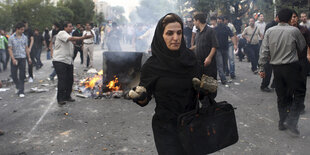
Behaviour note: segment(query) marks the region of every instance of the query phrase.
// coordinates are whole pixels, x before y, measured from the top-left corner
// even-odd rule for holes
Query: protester
[[[195,97],[197,92],[193,89],[192,78],[197,77],[199,68],[197,61],[193,52],[188,50],[185,43],[182,30],[183,30],[183,23],[180,17],[175,14],[171,13],[161,18],[158,23],[155,32],[151,47],[152,51],[152,55],[142,67],[139,87],[136,87],[136,91],[144,90],[142,94],[133,99],[139,106],[146,106],[154,94],[156,104],[155,113],[152,120],[152,126],[156,148],[159,155],[179,155],[186,154],[178,136],[177,125],[177,118],[180,114],[195,109]]]
[[[222,84],[225,85],[227,84],[227,80],[225,76],[225,70],[228,70],[227,66],[229,49],[229,45],[228,38],[232,38],[231,39],[234,45],[234,49],[237,49],[237,46],[236,39],[229,27],[224,24],[224,18],[220,16],[220,17],[217,18],[217,26],[214,28],[215,30],[218,41],[218,47],[216,51],[216,62],[217,68],[219,75]],[[232,75],[232,78],[235,78],[235,75]]]
[[[16,87],[16,92],[19,96],[20,98],[25,97],[24,90],[25,68],[26,70],[26,58],[28,58],[28,63],[32,63],[30,56],[30,50],[28,46],[28,38],[23,34],[24,32],[25,27],[23,23],[18,23],[15,27],[15,32],[9,39],[8,44],[8,48],[11,59],[11,73],[14,83]],[[19,73],[19,79],[18,76],[18,71]]]
[[[41,61],[41,57],[42,47],[43,45],[46,46],[46,43],[42,35],[40,34],[38,29],[35,29],[34,32],[33,36],[34,40],[34,41],[30,55],[34,55],[35,56],[31,56],[33,65],[37,67],[36,68],[37,70],[41,68],[43,65],[43,63]]]
[[[192,19],[191,18],[187,18],[185,27],[183,32],[184,34],[184,40],[185,38],[187,48],[190,48],[191,46],[192,31],[193,27]]]
[[[270,92],[272,91],[269,87],[270,82],[272,74],[272,67],[269,62],[269,60],[264,66],[265,76],[266,77],[262,78],[262,82],[260,87],[261,91],[266,92]],[[278,15],[276,15],[275,19],[270,23],[267,24],[265,28],[264,33],[270,28],[274,26],[278,25],[279,19],[278,20]],[[275,88],[275,82],[274,79],[271,85],[271,88]]]
[[[244,38],[247,40],[247,44],[245,48],[246,52],[247,50],[247,55],[251,63],[251,68],[253,73],[256,74],[258,73],[257,69],[258,63],[260,46],[259,44],[259,40],[263,37],[262,34],[257,26],[255,26],[255,22],[254,18],[250,18],[249,21],[249,26],[245,28],[242,34],[243,38]]]
[[[260,70],[259,74],[263,78],[265,77],[264,68],[263,66],[269,61],[273,68],[275,81],[278,106],[278,110],[280,118],[278,126],[280,131],[281,130],[289,129],[289,133],[297,137],[300,133],[297,126],[299,118],[300,113],[303,108],[303,104],[305,97],[304,82],[300,64],[298,60],[299,51],[303,51],[306,46],[305,40],[298,28],[289,25],[288,23],[291,19],[293,12],[289,9],[281,9],[278,14],[279,20],[279,24],[267,30],[263,41],[261,49],[259,62]]]
[[[198,28],[196,40],[196,44],[194,48],[200,67],[203,71],[202,72],[208,76],[215,78],[213,79],[217,79],[217,75],[216,54],[216,49],[219,47],[215,30],[207,25],[206,22],[206,15],[202,13],[198,13],[194,15],[194,25]],[[214,99],[216,97],[217,93],[217,92],[213,93],[209,93],[209,96]]]
[[[266,26],[266,23],[264,21],[264,16],[261,12],[259,15],[258,13],[258,19],[255,23],[255,27],[256,25],[257,27],[261,33],[262,37],[264,35],[264,31]],[[262,38],[259,38],[259,42],[261,46]]]
[[[234,27],[236,28],[236,32],[237,34],[241,34],[242,30],[241,32],[242,25],[242,21],[240,17],[237,17],[233,22]]]
[[[120,41],[121,33],[117,28],[117,23],[113,22],[112,24],[112,28],[108,34],[107,37],[107,46],[109,51],[120,51],[122,50],[120,45]]]
[[[60,24],[58,23],[54,23],[53,26],[54,28],[52,29],[52,33],[51,37],[52,35],[51,41],[49,45],[49,49],[51,50],[51,56],[53,59],[53,49],[55,48],[55,44],[56,36],[60,30]],[[50,73],[48,80],[52,80],[53,81],[56,75],[56,72],[54,68],[51,74]]]
[[[231,38],[229,36],[228,38],[228,42],[229,46],[228,53],[229,70],[227,64],[224,69],[225,69],[226,76],[229,76],[229,74],[231,78],[234,79],[236,78],[235,71],[234,51],[238,49],[234,48],[234,44]],[[224,24],[229,27],[229,28],[232,32],[234,36],[233,36],[235,39],[236,46],[237,46],[238,40],[236,31],[237,32],[233,24],[229,22],[231,21],[230,20],[226,15],[224,18]]]
[[[8,55],[6,55],[6,46],[8,42],[7,38],[3,35],[3,30],[0,30],[0,63],[4,64],[3,65],[3,71],[5,71],[7,67],[6,64],[7,66],[6,61],[6,57],[8,57]],[[1,65],[0,67],[0,73],[1,71]]]
[[[46,27],[43,34],[44,39],[47,50],[46,56],[47,60],[50,60],[51,58],[50,50],[49,46],[51,39],[51,37],[49,33],[49,29]]]
[[[92,29],[92,25],[91,27],[90,23],[86,23],[85,26],[85,31],[83,31],[83,36],[85,35],[89,35],[93,36],[92,38],[84,39],[83,42],[83,59],[84,67],[84,71],[85,71],[89,70],[87,69],[88,67],[92,68],[93,66],[93,58],[94,46],[95,40],[94,36],[95,38],[95,33]],[[87,59],[88,55],[90,59],[89,66],[87,64]]]
[[[80,53],[80,63],[83,64],[83,51],[82,49],[83,43],[80,39],[79,41],[73,42],[74,46],[74,52],[73,61],[74,61],[77,55],[77,53]],[[76,23],[76,29],[72,34],[72,36],[76,36],[79,37],[83,36],[83,28],[79,22],[77,25]]]
[[[73,37],[69,34],[72,32],[73,27],[71,23],[69,22],[65,22],[63,26],[64,30],[59,31],[59,32],[56,37],[55,43],[55,47],[53,55],[53,64],[58,78],[58,82],[57,89],[58,87],[57,96],[57,100],[60,105],[66,104],[66,101],[70,102],[74,102],[75,101],[71,96],[72,89],[73,83],[73,57],[74,51],[72,42],[86,39],[93,38],[93,35],[87,35],[87,34],[81,37]]]
[[[35,54],[31,54],[32,52],[32,48],[34,41],[33,32],[31,28],[29,26],[27,21],[23,21],[23,22],[25,26],[24,34],[27,36],[28,40],[28,47],[30,51],[30,59],[33,60],[34,60],[36,55]],[[28,82],[32,83],[34,78],[33,73],[33,63],[29,63],[28,61],[28,73],[29,75]],[[29,60],[28,58],[27,60]]]
[[[306,26],[309,30],[310,28],[310,21],[308,21],[307,16],[308,15],[304,12],[302,13],[301,14],[301,21],[300,25],[302,26]]]
[[[307,85],[307,75],[309,72],[309,66],[310,58],[308,61],[307,56],[308,55],[310,55],[310,29],[309,31],[306,27],[298,25],[298,20],[299,18],[297,12],[293,11],[292,19],[291,20],[289,24],[298,28],[304,37],[305,41],[306,41],[307,47],[299,54],[298,55],[299,62],[302,68],[301,72],[302,72],[304,83],[304,85],[303,85],[305,93],[306,93]],[[302,107],[304,107],[301,111],[301,113],[302,115],[305,111],[305,106]],[[304,103],[305,102],[301,103],[304,104]]]

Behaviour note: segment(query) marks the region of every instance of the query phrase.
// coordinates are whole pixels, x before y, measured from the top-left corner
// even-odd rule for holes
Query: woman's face
[[[173,22],[175,23],[170,23],[165,27],[163,35],[164,40],[169,50],[175,51],[179,49],[181,45],[182,35],[183,34],[182,31],[181,24],[177,22]]]

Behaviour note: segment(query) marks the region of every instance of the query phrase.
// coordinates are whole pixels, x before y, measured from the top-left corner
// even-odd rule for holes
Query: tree
[[[99,14],[95,14],[94,20],[97,25],[101,25],[102,23],[103,21],[104,23],[105,18],[103,13],[101,11]]]
[[[65,0],[61,3],[59,3],[60,5],[68,8],[73,11],[73,18],[70,20],[73,24],[91,22],[94,18],[95,13],[94,11],[95,5],[93,1],[91,0]]]
[[[7,31],[11,29],[10,28],[14,25],[11,24],[13,24],[13,20],[11,12],[11,6],[10,8],[9,3],[1,3],[0,6],[0,29],[3,29]]]

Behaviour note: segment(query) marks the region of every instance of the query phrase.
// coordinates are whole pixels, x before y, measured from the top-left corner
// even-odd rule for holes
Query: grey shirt
[[[297,52],[301,51],[305,48],[306,44],[306,42],[303,36],[299,30],[298,28],[288,25],[290,24],[284,23],[279,23],[278,25],[271,28],[266,31],[265,36],[263,40],[261,48],[259,61],[260,71],[263,71],[263,67],[270,59],[270,64],[275,65],[289,64],[298,61],[298,54]]]
[[[12,50],[14,58],[26,58],[26,48],[28,45],[28,41],[27,37],[23,34],[22,35],[19,39],[16,34],[15,32],[9,39],[8,44],[9,47],[12,47]]]
[[[56,35],[55,46],[53,57],[53,61],[56,61],[65,63],[70,65],[73,64],[73,60],[72,58],[74,53],[73,50],[73,45],[71,41],[68,41],[68,37],[69,38],[72,36],[65,31],[61,31]]]

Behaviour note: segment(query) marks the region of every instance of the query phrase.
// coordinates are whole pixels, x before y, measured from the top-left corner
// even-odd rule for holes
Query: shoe
[[[236,76],[235,75],[231,75],[231,79],[236,79]]]
[[[65,105],[67,103],[64,101],[58,101],[58,104],[61,105]]]
[[[225,81],[221,81],[222,84],[224,85],[228,84],[227,83],[226,79]]]
[[[19,90],[20,89],[15,88],[15,94],[18,94]]]
[[[252,72],[256,75],[257,73],[258,75],[258,70],[256,70]]]
[[[70,98],[65,101],[71,102],[75,102],[75,99],[74,99],[70,97]]]
[[[26,96],[23,94],[19,94],[20,99],[21,98],[24,98]]]
[[[31,83],[33,82],[33,78],[31,77],[29,77],[28,82]]]
[[[284,127],[288,129],[289,132],[287,133],[291,135],[292,136],[297,137],[301,134],[300,133],[298,129],[296,128],[298,127],[293,127],[287,124],[288,123],[283,123]]]
[[[0,130],[0,136],[4,135],[4,132]]]
[[[265,92],[271,92],[271,89],[267,87],[265,87],[260,89],[262,90],[260,91]]]
[[[278,128],[280,131],[283,131],[287,129],[284,125],[283,122],[281,124],[279,121]]]

